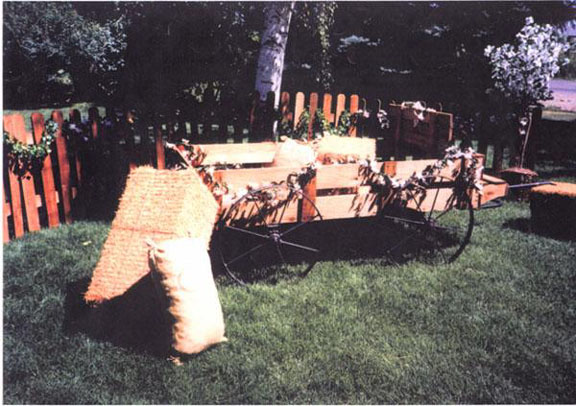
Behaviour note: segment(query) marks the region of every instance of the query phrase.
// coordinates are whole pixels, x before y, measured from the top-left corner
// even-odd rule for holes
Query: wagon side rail
[[[371,186],[367,180],[360,174],[359,164],[324,165],[318,167],[315,176],[303,187],[303,191],[310,199],[321,213],[324,220],[376,216],[382,205],[382,195]],[[285,167],[270,167],[266,168],[251,168],[216,170],[213,175],[215,180],[221,184],[225,184],[232,190],[250,185],[254,188],[272,183],[285,181],[289,174],[298,172],[301,168]],[[470,191],[470,198],[473,207],[477,208],[489,201],[505,196],[508,190],[508,185],[504,180],[481,173],[482,194],[477,190]],[[416,173],[420,172],[430,165],[434,164],[437,160],[417,160],[413,161],[388,161],[377,163],[377,169],[389,176],[401,179],[405,179]],[[453,183],[447,182],[434,187],[441,189],[437,193],[430,194],[417,205],[413,202],[408,202],[407,208],[428,211],[438,205],[434,200],[446,201],[453,193]],[[299,212],[288,217],[286,221],[294,221],[307,218],[309,207],[302,205]],[[453,168],[445,168],[438,174],[445,179],[453,178]],[[222,201],[222,211],[226,210],[230,203]]]

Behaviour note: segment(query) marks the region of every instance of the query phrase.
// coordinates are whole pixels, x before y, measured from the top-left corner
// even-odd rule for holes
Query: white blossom
[[[561,54],[569,49],[569,45],[565,43],[557,30],[549,24],[542,26],[534,23],[533,17],[528,17],[523,28],[516,36],[516,44],[504,44],[499,47],[488,45],[483,52],[490,60],[492,67],[492,76],[495,88],[502,91],[505,96],[523,104],[530,104],[542,100],[552,99],[552,93],[549,87],[549,83],[552,78],[559,70],[564,61],[560,59]]]

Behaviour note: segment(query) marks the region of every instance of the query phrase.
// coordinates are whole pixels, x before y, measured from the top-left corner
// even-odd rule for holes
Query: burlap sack
[[[200,239],[177,239],[166,241],[156,244],[148,240],[150,246],[149,255],[152,276],[161,300],[165,305],[170,316],[172,324],[172,347],[177,351],[184,354],[197,354],[210,346],[227,340],[224,336],[224,324],[223,315],[217,291],[212,274],[210,259],[205,247],[205,242]]]
[[[276,167],[283,166],[302,168],[308,165],[315,161],[315,151],[308,145],[299,143],[291,139],[286,139],[286,141],[279,143],[279,145],[273,161],[272,166]]]

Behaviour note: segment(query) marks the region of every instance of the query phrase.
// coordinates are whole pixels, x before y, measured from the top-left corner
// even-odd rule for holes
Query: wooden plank
[[[262,143],[240,144],[204,144],[198,145],[207,154],[203,164],[208,165],[212,165],[217,163],[238,164],[249,164],[270,163],[273,161],[278,145],[274,142],[260,142]]]
[[[359,101],[359,96],[355,94],[350,96],[350,114],[352,115],[358,111]],[[357,130],[356,126],[351,126],[349,130],[349,136],[352,137],[356,137],[357,135]]]
[[[82,180],[82,165],[80,157],[80,151],[79,147],[83,141],[81,139],[77,139],[76,142],[72,142],[72,146],[79,146],[76,149],[71,151],[73,153],[75,165],[77,181],[77,187],[80,187]],[[74,109],[69,111],[69,118],[71,123],[75,123],[81,126],[81,114],[78,109]]]
[[[391,127],[393,134],[394,148],[393,154],[396,160],[398,160],[401,158],[400,153],[400,142],[402,131],[402,109],[400,105],[391,104],[389,107],[389,114]]]
[[[408,200],[407,207],[411,209],[417,210],[423,212],[428,212],[434,208],[434,211],[440,211],[446,209],[446,204],[451,196],[453,195],[453,189],[450,187],[442,187],[444,188],[428,189],[427,188],[427,192],[423,199],[417,202],[413,199]],[[418,199],[421,196],[417,196]]]
[[[45,206],[46,208],[49,227],[55,227],[59,225],[59,219],[58,204],[56,198],[56,190],[51,158],[49,154],[44,160],[41,173],[43,185]],[[32,113],[31,117],[34,135],[35,140],[37,144],[41,143],[43,133],[45,130],[44,116],[40,113]]]
[[[22,184],[22,189],[24,201],[26,217],[29,231],[36,231],[40,230],[40,224],[38,210],[35,203],[35,197],[34,174],[30,173],[25,173],[21,180]],[[32,135],[26,131],[24,116],[17,114],[11,116],[11,133],[19,142],[31,144],[33,142]]]
[[[301,118],[301,116],[304,110],[305,94],[299,91],[296,95],[294,111],[294,127],[293,127],[295,130]]]
[[[11,209],[13,217],[15,236],[17,238],[24,235],[24,216],[21,197],[20,186],[20,180],[13,170],[9,169],[8,171]],[[13,125],[13,115],[5,115],[3,120],[4,124],[4,130],[11,134],[14,134]]]
[[[334,124],[335,113],[334,115],[332,112],[332,95],[328,93],[325,93],[323,97],[323,113],[325,118],[329,123]]]
[[[358,187],[361,183],[359,175],[359,164],[342,164],[340,165],[324,165],[317,168],[317,189],[321,190],[339,188],[353,188]]]
[[[165,151],[163,141],[162,125],[161,124],[158,117],[155,117],[154,126],[155,145],[156,157],[156,165],[157,169],[165,169]]]
[[[62,134],[63,115],[61,111],[53,111],[52,116],[52,120],[56,122],[58,125],[56,136],[56,147],[59,166],[59,170],[61,185],[61,201],[63,206],[64,218],[67,224],[72,222],[71,209],[72,198],[71,187],[70,165],[67,154],[67,144],[65,139]]]
[[[303,192],[309,199],[302,199],[301,212],[299,217],[301,221],[305,222],[313,220],[317,213],[315,205],[317,198],[317,178],[313,177],[303,188]]]
[[[100,134],[100,127],[99,129],[100,118],[98,109],[95,107],[93,107],[89,109],[88,114],[90,125],[91,131],[91,135],[93,140],[97,140],[99,138]]]
[[[6,186],[3,181],[2,199],[3,207],[3,243],[9,242],[10,238],[9,231],[8,219],[11,214],[11,209],[9,204],[6,199],[7,195],[6,190]]]
[[[346,96],[343,94],[338,94],[337,99],[336,111],[335,115],[335,119],[334,121],[336,126],[338,125],[340,118],[340,117],[342,113],[345,109]]]
[[[437,138],[436,142],[438,151],[444,151],[453,140],[453,115],[448,113],[438,112],[436,115],[436,124],[435,122]]]
[[[281,93],[280,104],[280,109],[282,117],[282,121],[290,123],[293,125],[293,120],[294,122],[295,118],[291,110],[290,109],[290,94],[287,92],[283,92]]]
[[[318,108],[318,94],[316,93],[311,93],[310,96],[309,107],[309,111],[310,117],[308,125],[308,141],[312,140],[314,134],[313,133],[314,124],[316,119],[316,112]]]
[[[508,194],[508,190],[509,186],[507,182],[499,178],[484,174],[482,178],[481,183],[483,186],[483,192],[481,196],[476,190],[472,197],[472,201],[475,208],[491,200],[498,198],[504,197]]]
[[[277,182],[285,180],[290,173],[297,172],[301,168],[291,167],[266,167],[264,168],[249,168],[225,170],[219,170],[215,171],[216,178],[239,187],[244,187],[249,184],[266,184],[274,181]],[[358,172],[359,168],[359,164],[327,165],[320,166],[317,170],[317,179],[316,184],[317,190],[335,189],[342,188],[354,188],[362,185],[367,182],[360,178]],[[376,163],[379,170],[383,164],[385,166],[386,173],[398,179],[406,179],[416,172],[420,172],[430,165],[434,164],[436,160],[432,159],[430,160],[400,161],[390,161],[382,163]],[[449,178],[453,168],[445,168],[440,174]],[[239,145],[231,144],[231,146],[238,147]],[[255,144],[243,144],[249,146]]]
[[[321,196],[317,198],[316,205],[324,220],[352,218],[359,217],[366,217],[376,215],[378,210],[377,203],[377,194],[373,193],[360,193],[358,194],[349,194],[329,196]]]
[[[236,207],[234,213],[229,213],[230,208],[235,202],[227,199],[222,202],[221,211],[222,215],[228,214],[227,225],[234,225],[240,227],[256,226],[263,225],[262,220],[259,214],[258,208],[253,201],[244,201]],[[268,212],[265,216],[264,221],[268,224],[279,224],[294,223],[298,221],[298,215],[299,209],[298,200],[294,200],[289,203],[284,210],[284,206],[279,206],[274,210]]]

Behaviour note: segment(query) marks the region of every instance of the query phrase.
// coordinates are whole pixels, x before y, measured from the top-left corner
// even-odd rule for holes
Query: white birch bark
[[[279,103],[285,52],[286,48],[291,17],[293,12],[295,2],[273,2],[266,6],[264,30],[262,37],[257,69],[256,82],[255,87],[260,95],[261,101],[265,101],[267,96],[268,92],[272,91],[275,95],[275,101],[274,106],[278,107]]]

